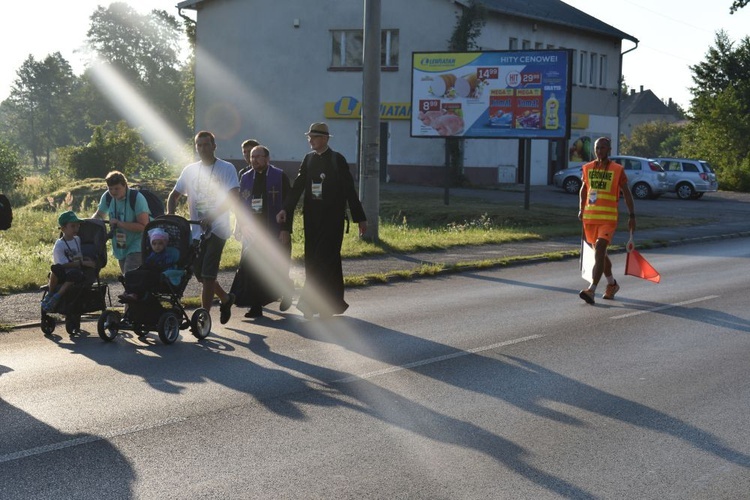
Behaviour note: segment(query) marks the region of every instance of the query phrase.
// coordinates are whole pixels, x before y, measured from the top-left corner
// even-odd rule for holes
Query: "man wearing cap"
[[[168,197],[167,204],[167,214],[174,214],[177,206],[177,201],[183,196],[187,196],[190,219],[202,221],[200,225],[192,225],[192,238],[200,241],[203,230],[207,232],[200,245],[200,252],[193,265],[194,274],[202,285],[201,306],[209,312],[215,295],[220,298],[220,323],[225,324],[230,320],[234,296],[226,292],[217,280],[221,257],[226,241],[232,234],[230,223],[229,211],[238,200],[239,184],[235,167],[229,162],[219,159],[215,155],[216,146],[215,137],[211,132],[203,130],[197,133],[194,139],[195,149],[201,160],[185,167]]]
[[[324,317],[342,313],[349,307],[345,301],[341,255],[347,204],[351,213],[353,221],[359,224],[359,235],[364,234],[367,226],[365,213],[357,194],[347,161],[341,154],[328,147],[330,135],[327,123],[312,123],[306,134],[312,151],[305,156],[289,194],[284,200],[283,209],[277,214],[277,221],[281,224],[291,218],[300,197],[304,194],[303,213],[305,244],[305,267],[306,281],[296,307],[308,318],[317,313]]]

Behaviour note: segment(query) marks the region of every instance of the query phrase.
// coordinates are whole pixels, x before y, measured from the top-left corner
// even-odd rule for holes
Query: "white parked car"
[[[718,183],[714,172],[709,163],[705,161],[681,158],[656,158],[666,173],[669,192],[675,192],[680,199],[697,199],[701,197],[707,192],[714,192],[718,191]]]
[[[667,177],[660,164],[651,159],[639,157],[618,155],[609,158],[622,165],[628,178],[628,185],[634,197],[640,199],[657,198],[668,191]],[[572,194],[579,193],[582,182],[582,165],[561,170],[555,173],[553,177],[553,184]]]

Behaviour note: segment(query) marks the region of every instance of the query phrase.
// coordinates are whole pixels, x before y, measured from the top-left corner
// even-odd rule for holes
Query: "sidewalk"
[[[667,209],[677,212],[676,216],[696,217],[694,211],[708,217],[714,216],[714,211],[720,212],[720,222],[703,225],[637,231],[635,244],[640,245],[648,243],[668,246],[727,238],[750,237],[750,195],[738,195],[729,192],[725,199],[718,197],[706,203],[706,197],[700,201],[655,200],[639,203],[639,212],[650,213],[660,213]],[[415,270],[426,264],[451,266],[460,263],[517,258],[530,258],[553,252],[577,251],[581,248],[579,236],[543,241],[530,241],[502,244],[455,247],[444,251],[389,255],[343,260],[344,276],[353,276]],[[39,304],[41,293],[29,292],[0,297],[0,322],[20,326],[32,326],[40,320]],[[544,185],[532,192],[532,202],[557,205],[566,210],[575,209],[576,198]],[[495,197],[514,197],[522,202],[523,192],[476,190],[451,190],[454,196],[473,196],[491,199]],[[228,291],[235,272],[220,272],[219,281]],[[192,279],[185,292],[185,296],[200,296],[200,291],[198,282]],[[304,272],[300,264],[292,268],[292,276],[298,284],[304,281]],[[110,282],[110,295],[115,302],[122,289],[120,282]],[[616,234],[613,244],[624,247],[630,235],[621,232]],[[397,186],[389,189],[430,190],[438,195],[443,191],[439,188],[419,188]]]

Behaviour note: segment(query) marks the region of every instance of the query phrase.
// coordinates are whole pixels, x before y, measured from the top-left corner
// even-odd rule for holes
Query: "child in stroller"
[[[173,246],[168,246],[169,240],[169,234],[161,228],[157,227],[152,229],[147,233],[150,241],[151,251],[140,268],[127,272],[124,280],[125,293],[119,296],[120,301],[124,303],[131,303],[143,299],[149,290],[158,288],[162,275],[169,269],[174,269],[179,260],[179,250]],[[169,278],[168,272],[165,276]]]
[[[98,334],[104,341],[114,341],[120,331],[134,331],[141,339],[150,331],[156,331],[163,343],[170,344],[178,340],[180,330],[189,329],[196,338],[203,339],[211,332],[211,317],[205,308],[197,308],[190,317],[180,301],[192,274],[192,264],[198,250],[191,236],[191,221],[177,215],[162,215],[147,223],[141,242],[142,253],[145,263],[138,269],[128,272],[122,279],[126,292],[119,299],[128,305],[123,314],[113,310],[106,310],[101,313],[98,324]]]
[[[66,331],[72,335],[80,331],[81,315],[106,309],[107,284],[99,282],[99,272],[107,264],[107,232],[103,221],[88,219],[79,219],[73,210],[58,215],[58,224],[62,233],[53,248],[53,263],[48,279],[48,284],[41,288],[44,292],[41,303],[41,328],[45,335],[49,335],[55,330],[56,320],[51,314],[64,315]]]
[[[48,289],[49,293],[45,294],[41,303],[41,307],[44,312],[48,313],[54,310],[62,296],[75,284],[84,283],[87,279],[85,268],[93,269],[97,266],[93,259],[83,254],[81,240],[78,234],[82,220],[72,211],[66,211],[59,215],[58,224],[62,234],[53,247],[53,263],[49,277]]]

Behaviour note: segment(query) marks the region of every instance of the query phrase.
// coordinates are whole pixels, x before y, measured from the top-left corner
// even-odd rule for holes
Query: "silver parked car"
[[[701,197],[707,192],[714,192],[718,191],[718,183],[714,172],[709,163],[705,161],[681,158],[665,158],[655,158],[663,168],[667,175],[668,191],[676,193],[679,198],[684,199],[697,199]]]
[[[668,191],[668,186],[665,172],[656,161],[641,157],[617,155],[609,158],[622,165],[628,178],[628,185],[634,197],[639,199],[656,198]],[[582,166],[559,170],[553,177],[553,184],[572,194],[578,193],[582,183]]]

